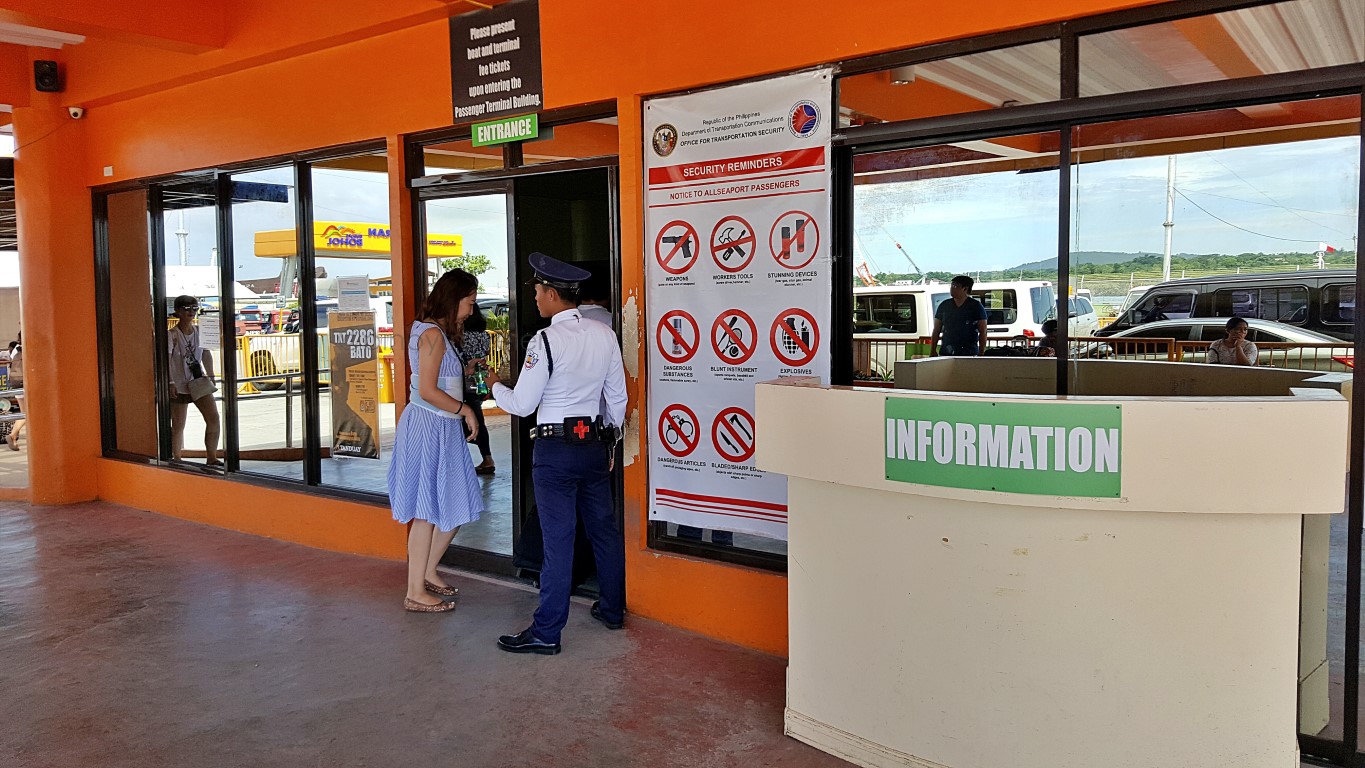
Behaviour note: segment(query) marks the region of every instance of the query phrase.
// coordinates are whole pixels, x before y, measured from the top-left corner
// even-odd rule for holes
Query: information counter
[[[986,358],[903,362],[897,380],[921,383],[915,390],[822,387],[810,380],[782,380],[757,385],[757,465],[790,479],[788,734],[860,765],[948,768],[1297,767],[1296,706],[1299,677],[1302,516],[1342,512],[1347,461],[1348,402],[1338,390],[1343,379],[1179,364],[1096,361],[1072,369],[1076,390],[1121,390],[1062,399],[1042,393],[1055,388],[1052,360]]]

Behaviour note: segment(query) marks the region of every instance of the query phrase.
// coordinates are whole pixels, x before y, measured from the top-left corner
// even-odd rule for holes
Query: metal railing
[[[1179,340],[1172,338],[1081,337],[1070,340],[1070,355],[1077,359],[1135,360],[1203,363],[1211,342]],[[1351,342],[1342,341],[1338,343],[1306,343],[1268,342],[1258,343],[1258,366],[1330,372],[1345,372],[1352,369],[1354,349]],[[894,376],[894,362],[928,356],[930,338],[905,339],[893,340],[853,339],[854,376],[862,380],[891,380]],[[1035,348],[1038,339],[1025,339],[1017,337],[989,337],[987,347],[1013,347],[1022,355]]]

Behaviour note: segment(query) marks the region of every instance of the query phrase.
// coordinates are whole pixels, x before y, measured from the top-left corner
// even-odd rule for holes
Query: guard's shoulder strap
[[[547,335],[544,330],[541,330],[539,334],[545,351],[548,365],[548,375],[553,375],[554,369],[554,363],[551,349]]]

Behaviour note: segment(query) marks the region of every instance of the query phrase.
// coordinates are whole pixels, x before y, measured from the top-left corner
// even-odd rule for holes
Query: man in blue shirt
[[[973,356],[984,354],[987,344],[987,315],[984,306],[969,294],[975,281],[968,276],[960,275],[953,278],[950,285],[950,299],[942,302],[935,311],[935,319],[931,343],[931,356]],[[942,345],[938,344],[942,336]]]

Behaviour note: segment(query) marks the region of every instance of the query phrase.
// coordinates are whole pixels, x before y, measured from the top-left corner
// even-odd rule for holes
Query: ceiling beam
[[[227,37],[227,4],[222,0],[143,0],[137,3],[111,3],[100,0],[0,0],[0,22],[27,26],[50,31],[141,45],[188,53],[200,53],[224,47]]]

